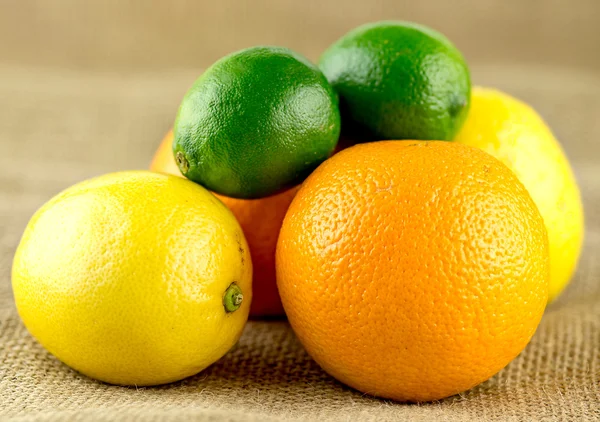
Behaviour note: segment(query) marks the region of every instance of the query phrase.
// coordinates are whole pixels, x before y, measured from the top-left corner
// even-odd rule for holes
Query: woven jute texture
[[[535,336],[525,350],[498,375],[468,392],[434,403],[410,405],[370,398],[339,383],[322,371],[306,353],[285,321],[250,321],[239,344],[215,365],[190,379],[157,388],[125,388],[103,384],[76,373],[47,353],[27,332],[15,311],[10,285],[11,260],[24,228],[34,211],[56,193],[74,183],[109,171],[146,168],[155,148],[172,123],[179,101],[200,70],[184,60],[179,67],[155,66],[136,49],[145,42],[160,42],[158,37],[140,27],[165,25],[159,16],[135,12],[139,40],[127,39],[129,50],[121,43],[111,53],[110,42],[98,45],[84,24],[77,27],[99,54],[76,49],[84,41],[48,31],[48,47],[64,44],[64,50],[39,51],[41,65],[36,65],[30,44],[12,54],[8,43],[1,43],[0,74],[0,420],[81,421],[149,420],[246,421],[385,421],[389,420],[456,421],[600,420],[600,76],[598,58],[583,55],[597,53],[597,45],[583,39],[581,60],[548,25],[537,25],[563,59],[548,64],[542,60],[473,60],[472,70],[474,83],[496,86],[530,103],[546,118],[565,148],[581,186],[586,213],[586,234],[584,252],[572,283],[558,301],[549,306]],[[98,9],[86,17],[92,22],[100,20],[114,31],[105,37],[120,37],[122,16]],[[41,35],[4,14],[0,18],[2,38],[19,31],[25,40]],[[500,18],[517,22],[515,31],[527,32],[505,2],[479,1],[480,8],[497,2]],[[31,4],[36,3],[48,13],[55,9],[28,0],[20,18],[42,19]],[[502,33],[495,20],[473,20],[473,25]],[[502,57],[527,55],[520,50],[501,49],[502,41],[497,44]],[[467,51],[476,51],[477,37],[462,37]],[[326,6],[319,22],[335,18],[337,9]],[[302,18],[301,2],[281,2]],[[292,32],[301,48],[303,39],[297,23],[289,23]],[[113,71],[99,62],[113,57],[120,67]],[[162,43],[163,53],[173,60],[177,52],[167,51],[172,40]],[[348,15],[354,22],[365,18],[356,10]],[[252,27],[268,39],[259,20]],[[136,69],[128,68],[132,56],[142,65]],[[561,15],[545,12],[545,19],[561,19]],[[190,26],[173,28],[175,32],[193,31]],[[43,4],[69,4],[74,8],[76,2],[58,1]],[[426,17],[429,11],[419,7],[416,15]],[[592,19],[583,13],[580,27]],[[174,8],[182,20],[186,9]],[[121,2],[132,13],[133,2]],[[506,27],[508,44],[514,30]],[[551,11],[560,2],[546,2]],[[582,1],[590,11],[599,8]],[[215,26],[214,15],[205,24]],[[250,25],[241,18],[237,25]],[[526,3],[541,7],[538,1]]]

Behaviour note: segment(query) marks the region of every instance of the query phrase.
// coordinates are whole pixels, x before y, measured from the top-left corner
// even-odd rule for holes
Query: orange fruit
[[[279,235],[276,260],[279,292],[290,323],[307,351],[325,370],[339,380],[367,394],[403,401],[419,402],[439,399],[467,390],[494,375],[521,352],[535,332],[547,303],[549,272],[547,234],[541,215],[523,185],[504,164],[481,150],[459,144],[433,141],[384,141],[353,146],[330,158],[306,179],[289,208]]]
[[[253,266],[253,299],[250,311],[250,318],[265,317],[273,317],[285,315],[277,290],[275,270],[275,254],[276,244],[280,228],[286,212],[299,187],[294,187],[278,194],[260,199],[238,199],[212,193],[218,198],[230,209],[238,221],[244,233],[250,249]],[[172,153],[173,132],[169,130],[155,154],[150,167],[150,170],[177,175],[183,177],[176,164]]]
[[[279,231],[287,210],[299,187],[295,187],[275,195],[258,199],[237,199],[215,194],[232,212],[237,219],[247,239],[253,264],[253,300],[251,304],[250,316],[255,318],[260,317],[272,317],[283,316],[284,312],[276,285],[275,254]]]

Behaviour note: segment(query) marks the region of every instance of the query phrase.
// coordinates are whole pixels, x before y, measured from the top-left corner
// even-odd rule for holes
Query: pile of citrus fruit
[[[305,349],[332,376],[363,393],[403,401],[433,401],[464,391],[495,375],[525,348],[541,320],[546,304],[558,296],[574,272],[582,244],[583,216],[579,192],[568,162],[553,134],[534,110],[518,100],[493,89],[472,87],[468,67],[459,50],[441,34],[419,24],[389,21],[366,25],[349,32],[325,51],[317,65],[287,48],[265,46],[246,49],[222,58],[203,73],[183,98],[174,126],[157,150],[150,171],[129,171],[102,176],[70,187],[44,205],[30,220],[14,258],[12,282],[18,311],[31,334],[59,359],[80,372],[105,382],[127,385],[157,385],[196,374],[223,356],[238,341],[247,319],[286,316]]]

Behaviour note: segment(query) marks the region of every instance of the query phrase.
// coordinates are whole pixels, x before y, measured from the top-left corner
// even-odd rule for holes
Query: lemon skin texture
[[[196,374],[223,356],[237,341],[243,330],[250,308],[252,266],[248,248],[242,231],[232,214],[214,195],[198,185],[179,177],[144,171],[132,171],[105,175],[76,185],[57,195],[37,211],[27,226],[15,255],[12,271],[12,283],[17,309],[27,329],[49,352],[74,369],[90,377],[113,384],[145,386],[172,382]],[[225,309],[232,306],[232,296],[237,307],[233,312]]]

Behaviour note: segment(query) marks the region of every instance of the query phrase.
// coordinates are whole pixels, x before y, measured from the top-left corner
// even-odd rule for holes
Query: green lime
[[[300,182],[333,152],[338,140],[340,129],[340,117],[337,96],[322,72],[305,58],[286,48],[263,46],[238,51],[220,59],[199,77],[182,101],[174,127],[173,151],[180,170],[186,177],[218,193],[237,198],[256,198],[268,196]]]
[[[469,106],[471,85],[468,68],[459,50],[443,35],[429,28],[414,23],[385,21],[369,24],[354,29],[332,45],[320,58],[320,67],[339,95],[344,133],[358,141],[389,139],[443,140],[452,140],[466,118]]]

